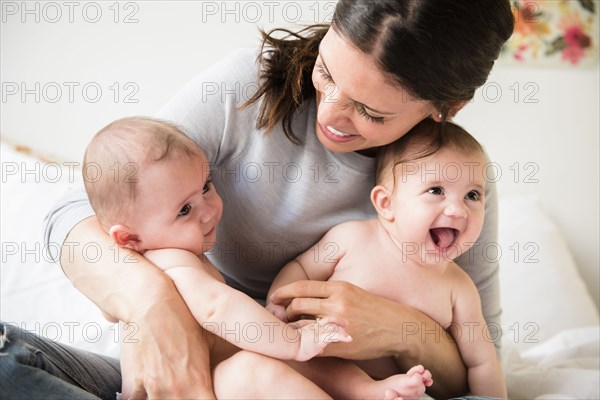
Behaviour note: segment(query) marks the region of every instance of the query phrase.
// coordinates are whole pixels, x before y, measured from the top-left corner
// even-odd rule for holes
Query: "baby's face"
[[[176,248],[188,250],[198,255],[208,251],[215,243],[217,225],[222,215],[222,201],[210,179],[210,167],[203,153],[201,157],[176,156],[171,159],[152,164],[140,170],[135,207],[132,211],[131,225],[140,239],[138,251],[167,248]]]
[[[485,184],[484,171],[486,161],[483,154],[475,153],[466,155],[453,149],[443,149],[426,158],[402,164],[396,167],[395,191],[392,200],[395,222],[391,233],[394,238],[403,248],[403,252],[409,257],[418,257],[418,262],[427,264],[451,261],[471,247],[477,239],[482,229],[484,218]]]

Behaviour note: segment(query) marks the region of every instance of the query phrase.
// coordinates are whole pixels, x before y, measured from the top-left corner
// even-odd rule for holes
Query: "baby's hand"
[[[270,312],[280,320],[287,323],[289,322],[287,318],[286,312],[286,308],[282,305],[277,305],[272,303],[268,303],[270,304],[267,304],[266,309]]]
[[[300,323],[296,323],[296,326],[304,325],[299,328],[300,338],[300,347],[295,358],[296,361],[306,361],[322,353],[324,348],[330,343],[337,342],[352,342],[352,337],[339,325],[332,322],[326,318],[321,318],[314,321],[304,321]]]

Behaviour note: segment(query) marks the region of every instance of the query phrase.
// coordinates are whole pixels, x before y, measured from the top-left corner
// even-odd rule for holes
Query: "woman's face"
[[[316,133],[321,143],[328,149],[335,152],[350,152],[370,149],[391,143],[402,136],[421,120],[430,115],[437,117],[437,112],[429,102],[414,98],[401,88],[389,82],[371,57],[357,49],[333,29],[329,29],[320,45],[319,53],[312,76],[313,83],[316,89],[317,113]]]

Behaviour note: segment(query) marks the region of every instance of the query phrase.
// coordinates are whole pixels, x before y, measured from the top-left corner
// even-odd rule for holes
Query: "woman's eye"
[[[481,198],[481,196],[479,192],[474,190],[467,193],[466,197],[468,200],[475,201],[479,201]]]
[[[332,82],[333,80],[331,76],[325,69],[322,64],[316,64],[316,68],[319,73],[323,79],[328,80],[326,81]]]
[[[192,208],[190,204],[185,204],[181,209],[178,215],[179,216],[183,216],[188,215],[191,211]]]
[[[380,124],[384,123],[384,117],[377,117],[373,116],[368,113],[363,105],[359,104],[357,106],[359,112],[364,118],[373,123]],[[331,75],[327,72],[322,64],[316,64],[316,68],[322,78],[329,82],[333,82]]]
[[[433,187],[429,189],[428,188],[428,193],[435,195],[442,195],[443,193],[443,191],[441,187]]]
[[[375,117],[371,115],[368,113],[363,105],[358,105],[358,110],[362,116],[368,120],[369,121],[378,124],[383,124],[384,122],[384,118],[382,117]]]

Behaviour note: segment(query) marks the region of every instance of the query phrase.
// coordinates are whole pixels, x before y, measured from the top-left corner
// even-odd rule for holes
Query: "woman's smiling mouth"
[[[360,135],[354,135],[345,133],[340,131],[329,125],[326,126],[326,127],[318,123],[320,129],[323,134],[330,140],[334,142],[345,142],[356,139]]]

